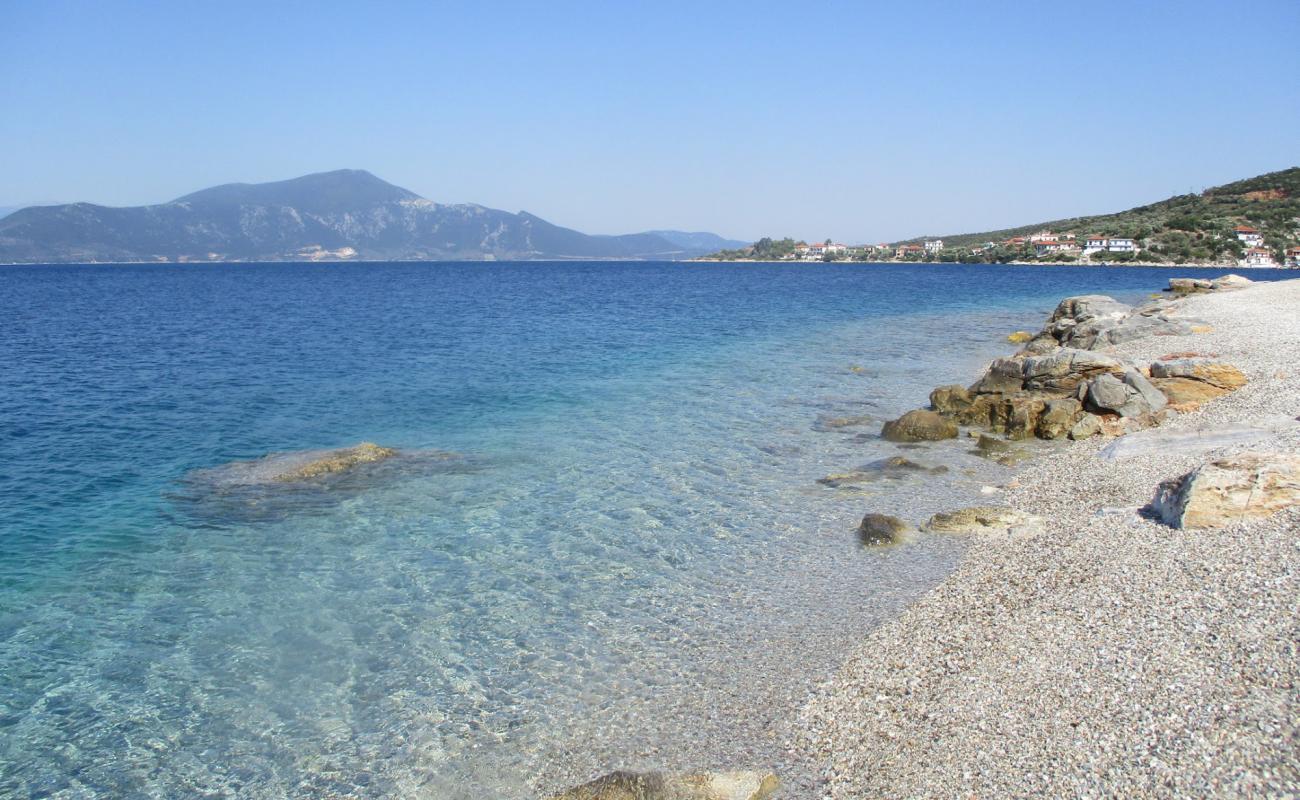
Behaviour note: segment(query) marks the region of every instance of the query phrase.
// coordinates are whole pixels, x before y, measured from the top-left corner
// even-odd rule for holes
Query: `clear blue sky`
[[[215,183],[272,180],[341,167],[362,168],[435,200],[527,211],[594,234],[662,228],[704,229],[743,239],[766,235],[868,241],[996,227],[1121,208],[1300,163],[1300,1],[1203,2],[576,3],[86,2],[2,0],[0,15],[0,206],[42,200],[85,200],[114,205],[160,202]]]

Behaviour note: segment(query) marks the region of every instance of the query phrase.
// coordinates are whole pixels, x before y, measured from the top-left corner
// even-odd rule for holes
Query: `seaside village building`
[[[939,240],[924,241],[924,246],[925,252],[933,254],[933,253],[937,253],[942,250],[944,245],[943,240],[939,239]]]
[[[831,243],[817,243],[813,244],[799,245],[795,248],[796,257],[806,260],[819,260],[828,255],[834,256],[845,254],[849,249],[845,244]]]
[[[1300,247],[1295,247],[1287,249],[1286,253],[1286,266],[1295,269],[1300,269]]]
[[[1112,237],[1092,235],[1085,238],[1085,244],[1082,255],[1087,256],[1099,251],[1114,252],[1125,252],[1132,253],[1137,251],[1136,243],[1132,238]]]
[[[1257,247],[1252,247],[1246,251],[1244,257],[1241,262],[1241,266],[1254,267],[1276,267],[1278,266],[1274,260],[1271,251],[1265,248]]]
[[[925,248],[920,245],[911,244],[909,245],[903,245],[898,247],[895,252],[895,257],[899,258],[903,258],[908,255],[918,255],[925,252]]]
[[[1054,239],[1045,239],[1034,242],[1035,254],[1040,257],[1044,255],[1059,253],[1076,253],[1079,249],[1073,241],[1062,241]]]
[[[1249,226],[1238,226],[1233,230],[1237,237],[1247,248],[1258,248],[1263,246],[1263,237],[1257,229]]]

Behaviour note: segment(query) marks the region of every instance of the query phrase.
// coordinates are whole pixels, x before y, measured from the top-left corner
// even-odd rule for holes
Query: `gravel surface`
[[[1240,368],[1251,380],[1245,388],[1164,424],[1162,432],[1260,425],[1275,429],[1258,441],[1191,455],[1159,449],[1110,462],[1097,458],[1102,439],[1071,444],[1031,462],[1018,479],[990,499],[1047,518],[1047,533],[1025,540],[981,540],[956,572],[897,619],[875,630],[832,682],[818,690],[786,732],[791,751],[822,763],[821,783],[785,795],[845,798],[944,797],[1295,797],[1300,791],[1300,507],[1269,518],[1206,532],[1177,531],[1141,516],[1159,481],[1181,475],[1208,458],[1245,450],[1300,450],[1300,280],[1181,299],[1176,313],[1213,325],[1211,333],[1142,339],[1114,349],[1140,366],[1177,350],[1215,354]]]

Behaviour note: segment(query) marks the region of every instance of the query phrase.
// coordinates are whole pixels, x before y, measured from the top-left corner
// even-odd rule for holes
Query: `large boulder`
[[[862,543],[871,546],[897,543],[904,540],[906,536],[912,529],[910,525],[899,518],[882,514],[870,513],[865,515],[858,528],[857,533]]]
[[[898,419],[887,422],[883,426],[881,435],[887,440],[901,442],[934,441],[955,438],[958,434],[958,424],[933,411],[921,409],[908,412]]]
[[[1045,523],[1041,518],[1010,508],[1000,507],[976,506],[933,515],[922,528],[926,531],[934,533],[1029,536],[1041,533],[1045,528]]]
[[[776,776],[768,772],[753,771],[672,775],[617,771],[552,796],[552,800],[765,800],[775,793],[780,784]]]
[[[1247,378],[1239,369],[1228,363],[1209,358],[1181,358],[1165,361],[1157,361],[1151,364],[1150,370],[1153,378],[1184,378],[1200,381],[1222,389],[1230,391],[1239,388],[1247,383]]]
[[[1300,504],[1300,456],[1276,453],[1245,453],[1205,464],[1179,478],[1160,484],[1151,509],[1165,522],[1173,527],[1198,529],[1220,527],[1239,520],[1269,516],[1284,508]]]
[[[1164,408],[1167,403],[1166,397],[1140,373],[1135,370],[1127,370],[1121,379],[1109,374],[1099,376],[1088,385],[1086,396],[1086,405],[1089,411],[1096,413],[1112,412],[1126,418],[1149,415]]]
[[[1103,433],[1103,426],[1101,418],[1091,413],[1084,412],[1071,428],[1068,434],[1068,439],[1077,441],[1090,438]]]

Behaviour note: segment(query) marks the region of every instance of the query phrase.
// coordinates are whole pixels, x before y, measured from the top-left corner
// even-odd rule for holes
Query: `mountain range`
[[[368,260],[612,259],[683,259],[742,244],[713,234],[661,230],[615,236],[589,235],[553,224],[527,212],[511,213],[474,204],[438,204],[362,170],[336,170],[272,183],[220,185],[160,204],[134,207],[106,207],[85,202],[24,208],[0,217],[0,263],[69,263],[98,262]]]

